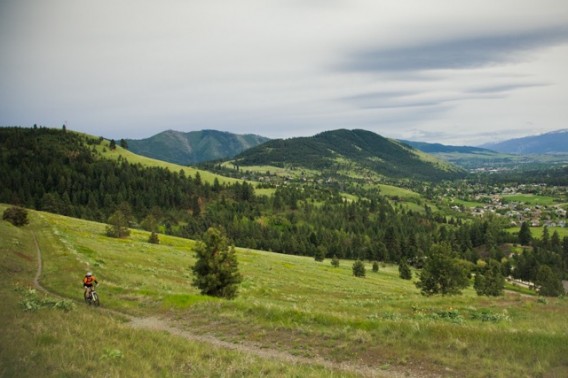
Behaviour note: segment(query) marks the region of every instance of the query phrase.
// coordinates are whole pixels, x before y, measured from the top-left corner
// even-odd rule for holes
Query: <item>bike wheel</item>
[[[92,295],[92,302],[95,306],[99,306],[100,304],[99,297],[98,299],[98,294],[94,293]]]

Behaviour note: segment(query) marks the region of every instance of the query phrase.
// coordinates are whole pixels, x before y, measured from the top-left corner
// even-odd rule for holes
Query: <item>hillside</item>
[[[171,130],[168,130],[153,136],[149,138],[137,140],[131,139],[126,140],[129,150],[137,154],[165,161],[184,165],[188,165],[206,161],[225,159],[231,158],[245,150],[263,143],[270,139],[260,136],[251,134],[241,135],[213,130],[194,131],[185,133]]]
[[[351,269],[352,261],[342,259],[336,269],[327,260],[318,264],[313,258],[284,255],[237,248],[239,268],[245,278],[236,299],[228,301],[202,296],[191,284],[190,266],[194,263],[193,241],[160,234],[161,244],[148,244],[148,233],[134,230],[128,240],[104,237],[105,225],[41,212],[30,211],[31,224],[18,228],[0,220],[0,270],[3,274],[0,338],[0,365],[4,376],[32,377],[39,371],[48,376],[86,376],[95,371],[102,376],[184,376],[207,377],[213,376],[318,377],[326,376],[507,377],[529,376],[564,377],[567,371],[568,325],[565,320],[568,303],[561,298],[540,299],[535,296],[506,292],[502,297],[480,297],[469,287],[462,296],[428,297],[420,294],[413,281],[399,279],[396,265],[382,264],[378,272],[372,272],[368,262],[366,278],[353,277]],[[100,281],[101,308],[86,308],[78,282],[87,269],[92,270]],[[38,282],[54,295],[31,289],[38,267],[38,251],[43,257]],[[0,204],[1,213],[7,206]]]
[[[515,154],[568,154],[568,130],[565,129],[542,134],[507,140],[501,142],[486,144],[480,147],[488,148],[499,152]]]
[[[430,181],[453,178],[459,176],[461,172],[459,168],[436,159],[402,143],[381,136],[365,130],[351,130],[342,129],[320,133],[315,136],[273,140],[246,151],[235,157],[234,163],[240,166],[265,165],[280,167],[289,166],[317,170],[326,174],[332,172],[367,172],[393,178],[418,179]]]

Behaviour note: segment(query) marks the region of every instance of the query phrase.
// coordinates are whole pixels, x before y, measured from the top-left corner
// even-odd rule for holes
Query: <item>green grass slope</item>
[[[0,331],[0,371],[2,376],[30,376],[40,370],[50,376],[84,375],[93,371],[106,376],[188,376],[342,376],[348,373],[336,369],[343,363],[377,375],[493,377],[565,376],[568,372],[568,324],[565,320],[568,304],[565,298],[539,300],[535,297],[512,293],[496,298],[477,297],[470,287],[462,296],[429,298],[420,295],[413,282],[399,279],[396,266],[382,266],[378,273],[373,273],[367,264],[367,278],[353,278],[350,261],[341,261],[339,268],[333,268],[328,261],[318,263],[309,258],[238,249],[237,254],[244,279],[237,300],[227,301],[202,297],[191,285],[190,267],[194,261],[191,241],[160,235],[161,245],[147,244],[148,233],[134,231],[129,239],[117,240],[104,236],[105,225],[45,213],[31,212],[32,224],[18,229],[5,222],[0,223],[0,267],[2,271],[2,323]],[[248,346],[285,353],[312,361],[316,365],[288,364],[275,357],[267,359],[188,340],[159,331],[133,329],[119,316],[87,308],[81,301],[81,278],[86,270],[93,270],[101,282],[99,289],[103,307],[144,318],[156,317],[181,331],[222,340],[233,345]],[[74,308],[67,312],[46,305],[34,312],[25,311],[21,304],[26,302],[35,270],[35,249],[32,232],[36,235],[44,257],[41,283],[51,291],[75,302]],[[316,366],[322,359],[336,365],[325,368]]]

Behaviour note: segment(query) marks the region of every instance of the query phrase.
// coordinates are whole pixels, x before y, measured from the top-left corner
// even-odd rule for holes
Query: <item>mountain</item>
[[[488,148],[499,152],[515,154],[555,154],[559,153],[564,154],[568,153],[568,129],[564,129],[547,133],[519,138],[512,139],[496,143],[491,143],[483,145],[480,147]]]
[[[269,165],[283,167],[302,167],[319,171],[336,172],[371,172],[388,177],[397,178],[412,178],[430,181],[456,177],[461,173],[461,169],[442,161],[398,141],[385,138],[369,131],[340,129],[321,133],[314,136],[272,140],[246,151],[235,157],[234,163],[241,166],[262,165]]]
[[[415,141],[400,140],[400,142],[404,143],[421,151],[432,154],[453,153],[467,154],[490,155],[495,154],[495,151],[488,149],[478,147],[464,146],[459,146],[445,145],[438,143],[415,142]]]
[[[194,131],[185,133],[172,130],[168,130],[146,139],[137,140],[131,139],[126,140],[129,150],[137,154],[177,164],[187,165],[212,160],[226,159],[231,158],[245,150],[263,143],[270,139],[260,136],[251,134],[241,135],[213,130]]]

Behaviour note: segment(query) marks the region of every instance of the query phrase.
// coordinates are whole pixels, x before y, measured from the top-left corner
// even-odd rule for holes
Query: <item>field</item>
[[[548,227],[549,235],[550,237],[555,231],[559,233],[558,234],[561,241],[564,237],[568,237],[568,228],[556,227]],[[530,227],[532,237],[537,239],[541,239],[544,229],[543,227]],[[507,232],[514,234],[518,234],[520,230],[520,227],[507,228]]]
[[[160,235],[160,245],[147,244],[148,233],[136,231],[127,239],[120,240],[104,237],[105,225],[39,212],[30,212],[32,224],[18,229],[4,221],[0,222],[0,267],[3,273],[0,291],[3,300],[0,330],[0,376],[33,376],[39,371],[48,376],[84,376],[88,374],[117,377],[142,376],[366,376],[563,377],[568,374],[568,324],[564,316],[568,313],[568,301],[564,298],[541,300],[532,296],[511,292],[500,298],[477,297],[471,287],[458,297],[423,297],[411,282],[399,279],[396,266],[382,266],[377,274],[368,267],[366,278],[354,278],[351,273],[351,262],[342,260],[338,269],[310,258],[239,249],[237,253],[244,280],[237,299],[230,301],[202,297],[191,285],[190,267],[194,262],[191,241]],[[86,270],[93,270],[102,284],[98,288],[103,306],[97,309],[89,308],[81,301],[82,291],[80,281]],[[34,234],[37,239],[43,259],[40,283],[58,297],[30,291],[38,265]]]
[[[513,195],[506,195],[502,198],[507,202],[514,202],[523,203],[531,205],[536,205],[547,206],[555,204],[555,198],[547,196],[534,195],[528,194],[517,194]]]

